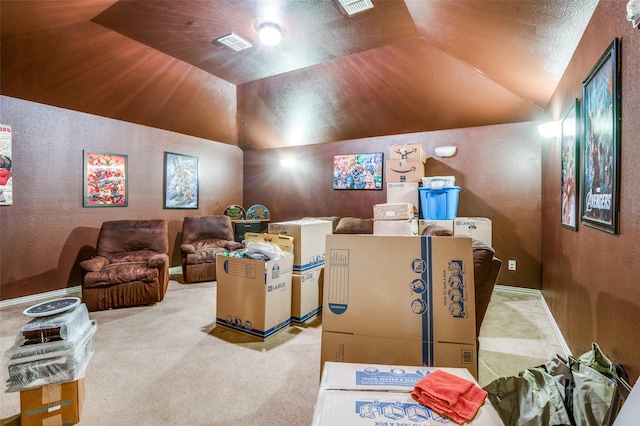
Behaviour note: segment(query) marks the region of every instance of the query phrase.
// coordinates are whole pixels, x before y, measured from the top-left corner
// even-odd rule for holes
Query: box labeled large
[[[455,422],[420,404],[412,398],[410,392],[419,380],[437,370],[442,370],[469,381],[479,387],[475,380],[465,369],[420,367],[393,364],[389,365],[343,363],[333,363],[327,362],[324,367],[312,424],[316,426],[351,425],[378,426],[382,425],[439,426],[456,426]],[[485,399],[484,403],[478,410],[473,420],[466,424],[478,426],[492,426],[504,424],[489,400]]]
[[[467,236],[481,241],[491,247],[492,247],[492,222],[489,218],[475,217],[456,217],[454,220],[454,227],[453,231],[455,236]]]
[[[334,234],[327,236],[327,262],[325,269],[323,304],[323,332],[350,334],[357,336],[409,341],[421,347],[424,341],[432,345],[433,356],[427,351],[422,351],[422,365],[434,365],[439,344],[460,344],[475,348],[476,342],[474,278],[471,239],[450,237],[359,235]],[[371,345],[372,352],[378,349]]]
[[[420,161],[421,163],[425,163],[427,158],[426,151],[424,151],[420,143],[413,143],[409,144],[394,144],[389,147],[390,153],[389,159],[410,159]]]
[[[300,274],[305,271],[321,266],[325,265],[325,239],[326,235],[331,234],[333,229],[330,221],[315,219],[304,219],[292,221],[270,223],[268,229],[269,234],[277,234],[290,236],[294,237],[294,251],[293,270],[295,274]]]
[[[20,404],[21,408],[20,425],[25,426],[68,425],[73,425],[79,422],[84,399],[85,388],[84,387],[84,378],[79,379],[71,382],[47,385],[33,389],[25,390],[20,392]]]
[[[407,182],[420,182],[425,173],[425,164],[419,160],[413,159],[390,159],[385,161],[386,181],[393,183],[400,182],[398,183]]]
[[[418,207],[420,202],[419,195],[419,182],[387,182],[387,203],[410,203]]]
[[[378,220],[374,221],[373,232],[374,235],[418,235],[419,228],[417,219],[408,219],[404,220]]]
[[[422,234],[426,228],[430,225],[434,225],[442,227],[448,229],[453,235],[454,229],[454,220],[447,220],[425,219],[419,219],[418,223],[419,229],[419,234]]]
[[[285,236],[247,233],[245,236],[248,241],[257,241],[270,242],[279,246],[283,252],[283,258],[266,261],[233,257],[220,253],[217,256],[216,268],[217,278],[216,323],[243,333],[265,339],[291,323],[291,312],[293,257],[292,253],[293,238]]]
[[[322,303],[323,267],[318,267],[299,274],[293,274],[292,283],[291,316],[292,323],[301,324],[309,321],[318,315],[322,309]]]

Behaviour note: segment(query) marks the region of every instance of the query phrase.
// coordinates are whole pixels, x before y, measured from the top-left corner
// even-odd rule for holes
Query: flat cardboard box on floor
[[[387,182],[420,182],[425,173],[425,164],[419,160],[413,159],[390,159],[385,161],[385,171],[386,175],[385,177]]]
[[[407,219],[405,220],[382,220],[384,221],[376,220],[374,221],[373,232],[374,235],[401,235],[414,236],[418,235],[418,219]]]
[[[85,394],[84,377],[71,382],[46,385],[33,389],[20,391],[20,401],[21,411],[20,422],[21,426],[52,426],[73,425],[79,422]]]
[[[227,256],[221,253],[217,254],[216,271],[217,277],[216,324],[262,339],[267,338],[289,325],[291,320],[291,311],[293,256],[291,253],[294,241],[292,237],[264,234],[246,233],[245,241],[270,242],[279,246],[283,252],[284,258],[266,261]]]
[[[327,362],[323,369],[320,388],[312,422],[314,426],[344,425],[389,426],[428,426],[457,425],[451,420],[443,417],[429,408],[420,404],[412,398],[410,392],[419,380],[437,370],[442,370],[467,380],[479,386],[473,377],[464,369],[447,368],[420,367],[401,365],[390,365],[339,363]],[[488,398],[479,409],[472,421],[465,424],[477,426],[493,426],[504,424]]]
[[[475,351],[476,343],[474,279],[471,239],[464,237],[400,236],[335,234],[327,236],[327,263],[325,267],[323,305],[323,334],[329,332],[338,334],[412,342],[418,347],[423,348],[423,341],[432,345],[432,349],[422,351],[422,365],[450,367],[450,361],[438,356],[438,349],[444,345],[467,345]],[[400,352],[406,351],[406,345],[393,345]],[[364,358],[358,362],[374,362]],[[336,361],[327,357],[322,360]],[[476,357],[472,355],[474,367]]]
[[[270,223],[268,229],[268,234],[277,234],[290,236],[294,237],[294,246],[293,250],[294,258],[294,264],[293,269],[294,273],[299,274],[311,269],[325,265],[325,239],[326,235],[331,234],[333,229],[330,221],[315,219],[302,219],[300,220]]]
[[[291,315],[291,323],[302,324],[309,321],[318,315],[322,309],[323,267],[318,267],[307,271],[300,275],[293,273],[292,284]]]

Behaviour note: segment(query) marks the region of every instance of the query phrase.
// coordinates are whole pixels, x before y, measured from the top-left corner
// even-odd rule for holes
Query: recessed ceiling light
[[[227,35],[219,38],[214,41],[237,52],[251,47],[252,45],[248,41],[233,33]]]

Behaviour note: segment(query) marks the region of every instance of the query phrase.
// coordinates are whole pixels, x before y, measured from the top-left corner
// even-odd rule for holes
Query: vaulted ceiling
[[[336,0],[4,0],[0,2],[1,30],[0,91],[4,95],[182,133],[238,146],[244,150],[273,148],[395,134],[538,120],[550,99],[597,4],[595,0],[372,0],[375,8],[349,16]],[[283,30],[283,41],[277,46],[262,46],[255,29],[264,21],[276,22]],[[214,40],[233,32],[253,45],[236,53]]]

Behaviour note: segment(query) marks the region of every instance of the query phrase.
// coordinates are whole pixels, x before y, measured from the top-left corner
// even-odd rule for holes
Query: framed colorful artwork
[[[168,152],[165,152],[164,187],[164,209],[197,209],[199,201],[199,161],[197,157]]]
[[[574,103],[562,121],[561,152],[561,225],[572,230],[577,231],[579,190],[578,185],[579,178],[578,174],[579,166],[579,134],[580,130],[579,121],[579,114],[580,102],[577,98]]]
[[[84,150],[84,188],[83,207],[126,207],[128,204],[128,175],[127,171],[128,155],[102,152],[97,152]]]
[[[12,133],[11,126],[0,124],[0,205],[13,205],[13,188],[12,165]]]
[[[582,167],[581,180],[582,184],[581,197],[581,223],[614,234],[618,233],[620,158],[621,93],[620,88],[619,43],[617,37],[609,46],[584,81],[582,89],[583,94],[582,113],[583,129],[581,147],[581,159]]]
[[[351,189],[374,190],[382,190],[383,174],[383,153],[380,152],[376,153],[369,153],[345,155],[338,155],[334,156],[333,171],[333,189]]]

